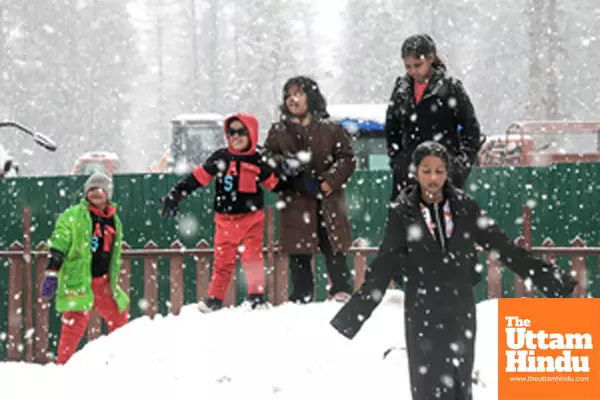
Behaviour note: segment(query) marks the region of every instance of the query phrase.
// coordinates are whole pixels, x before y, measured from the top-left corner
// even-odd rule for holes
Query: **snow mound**
[[[267,399],[274,395],[278,399],[332,398],[358,399],[383,397],[410,398],[404,336],[402,291],[387,291],[383,302],[353,341],[338,334],[328,323],[342,305],[334,302],[299,305],[289,303],[267,310],[253,311],[243,307],[227,309],[211,314],[200,314],[194,305],[184,306],[181,315],[151,318],[141,317],[111,335],[102,337],[88,344],[65,367],[29,365],[24,363],[0,363],[0,383],[7,398],[43,396],[44,400],[63,399],[73,390],[88,398],[106,399],[107,394],[116,399],[136,397],[150,399],[176,398],[180,400],[218,397],[223,398]],[[475,399],[492,400],[497,397],[496,381],[497,357],[492,362],[497,346],[497,303],[490,301],[479,305],[478,355],[476,362],[479,375],[487,387],[476,386]],[[382,354],[391,348],[385,360]],[[24,385],[33,381],[36,385]]]

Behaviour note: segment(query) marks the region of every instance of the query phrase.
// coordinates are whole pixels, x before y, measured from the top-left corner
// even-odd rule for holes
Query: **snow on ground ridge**
[[[111,335],[102,337],[88,344],[65,367],[30,365],[23,363],[0,363],[0,384],[3,388],[3,399],[44,396],[44,400],[63,399],[68,392],[85,392],[86,398],[106,400],[107,391],[116,399],[129,399],[133,396],[154,399],[177,396],[180,400],[206,398],[214,395],[222,398],[269,399],[327,398],[333,396],[354,399],[377,396],[392,396],[396,398],[410,398],[404,339],[402,291],[387,291],[383,302],[353,341],[348,340],[334,331],[328,322],[342,305],[330,301],[305,305],[287,303],[269,310],[253,311],[243,307],[222,310],[208,315],[200,314],[194,305],[185,306],[179,316],[156,316],[154,320],[144,317],[135,320]],[[476,369],[483,383],[475,388],[475,400],[492,400],[497,398],[497,301],[489,300],[478,305],[479,326],[476,361]],[[392,347],[396,348],[384,361],[383,352]]]

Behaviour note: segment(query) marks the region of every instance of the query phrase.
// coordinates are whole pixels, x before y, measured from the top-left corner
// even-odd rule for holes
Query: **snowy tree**
[[[191,32],[195,29],[194,17],[192,7],[196,1],[170,0],[162,0],[142,1],[138,0],[131,3],[130,8],[136,30],[134,37],[140,53],[140,62],[144,67],[134,79],[134,89],[131,96],[132,100],[131,124],[126,133],[132,145],[127,147],[127,158],[130,162],[132,171],[142,171],[160,158],[168,148],[170,141],[170,120],[180,113],[194,111],[195,96],[200,90],[195,73],[199,68],[188,63],[189,55],[193,53]]]
[[[0,115],[4,118],[10,118],[12,113],[13,97],[17,89],[17,83],[14,78],[15,71],[18,67],[14,44],[18,39],[20,32],[19,28],[22,22],[22,18],[20,17],[20,13],[22,6],[20,1],[4,1],[0,7],[0,44],[3,50],[0,54],[0,69],[2,73],[0,76],[0,90],[3,95],[0,101]]]
[[[60,157],[39,157],[32,151],[25,152],[22,157],[25,173],[68,173],[77,157],[83,152],[91,150],[108,150],[120,153],[123,123],[128,113],[126,97],[133,72],[131,60],[135,60],[132,41],[133,34],[125,7],[121,1],[83,1],[66,0],[46,2],[43,7],[24,2],[15,10],[14,21],[20,21],[12,31],[13,37],[8,47],[14,63],[17,67],[12,70],[9,78],[18,84],[12,93],[11,101],[12,116],[37,129],[51,134],[60,144]]]
[[[281,90],[285,81],[290,77],[297,74],[305,74],[312,75],[313,66],[305,63],[306,48],[311,49],[314,44],[307,45],[304,35],[306,31],[303,24],[310,23],[310,17],[298,18],[304,11],[302,2],[291,3],[280,0],[270,0],[257,3],[236,1],[230,17],[235,29],[229,46],[231,50],[229,56],[233,66],[230,70],[228,86],[229,97],[234,96],[236,109],[252,110],[258,117],[265,130],[268,124],[277,116],[277,107],[281,100]]]
[[[415,25],[406,9],[396,1],[386,0],[378,0],[374,2],[366,2],[358,0],[349,0],[344,20],[345,26],[343,33],[343,49],[341,53],[342,77],[344,84],[342,91],[345,103],[356,103],[387,102],[389,98],[396,77],[405,73],[401,57],[401,44],[404,39],[415,31]]]
[[[233,1],[222,4],[213,0],[156,0],[152,2],[135,2],[137,13],[138,40],[142,45],[142,58],[147,67],[145,72],[138,77],[135,94],[136,102],[132,118],[135,122],[131,135],[141,141],[142,155],[132,154],[139,169],[159,159],[170,143],[169,119],[180,113],[201,112],[217,112],[223,114],[241,111],[257,114],[263,136],[269,124],[276,116],[284,81],[294,74],[318,72],[318,67],[310,57],[318,43],[307,42],[313,11],[304,7],[305,2],[290,3],[279,0],[256,2]]]
[[[463,74],[464,61],[473,51],[472,38],[476,37],[469,28],[477,18],[477,12],[472,11],[472,0],[454,1],[432,1],[421,3],[403,1],[381,0],[368,3],[355,0],[349,0],[345,15],[342,58],[345,102],[363,103],[388,101],[396,77],[405,74],[401,52],[402,43],[407,37],[419,33],[426,33],[432,36],[437,45],[439,57],[447,64],[451,74]]]
[[[466,83],[470,89],[469,93],[474,102],[479,119],[488,135],[495,135],[502,134],[511,121],[525,118],[525,110],[529,96],[529,89],[527,76],[528,72],[529,49],[526,37],[527,21],[522,0],[508,0],[502,4],[498,3],[479,13],[477,19],[470,27],[472,31],[471,36],[476,42],[471,60],[466,66]]]
[[[594,0],[584,0],[577,3],[579,7],[574,7],[572,3],[558,2],[557,9],[560,44],[558,56],[558,91],[560,95],[560,108],[566,118],[572,119],[597,120],[598,116],[597,110],[600,109],[600,81],[597,77],[597,71],[600,60],[600,9]]]

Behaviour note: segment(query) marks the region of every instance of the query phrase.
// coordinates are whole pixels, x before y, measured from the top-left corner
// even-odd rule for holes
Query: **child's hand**
[[[161,198],[160,200],[164,205],[161,214],[167,218],[176,217],[179,213],[178,208],[179,200],[172,194],[170,193],[166,196]]]
[[[321,190],[325,197],[328,197],[334,191],[326,181],[323,181],[321,184]]]
[[[58,284],[58,279],[56,271],[47,271],[41,286],[41,297],[47,299],[54,297],[56,293]]]
[[[295,157],[291,156],[286,156],[283,160],[282,166],[281,167],[283,174],[290,177],[294,177],[299,175],[303,170],[301,162]]]

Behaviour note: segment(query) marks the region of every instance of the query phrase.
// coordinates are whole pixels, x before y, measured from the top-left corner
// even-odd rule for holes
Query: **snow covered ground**
[[[83,349],[64,367],[31,365],[23,363],[0,363],[0,384],[2,399],[35,398],[46,400],[72,398],[70,394],[87,399],[212,399],[307,399],[342,398],[346,399],[389,398],[410,399],[403,331],[403,294],[398,291],[388,291],[381,305],[354,340],[348,340],[329,327],[329,321],[342,305],[331,302],[304,305],[286,304],[267,310],[253,311],[240,307],[206,315],[200,314],[193,305],[185,306],[180,316],[156,317],[153,321],[146,317],[137,319],[115,333],[92,342]],[[497,400],[497,301],[486,301],[478,305],[478,331],[476,369],[482,383],[475,386],[475,400]],[[383,352],[390,347],[399,348],[384,360]]]

